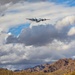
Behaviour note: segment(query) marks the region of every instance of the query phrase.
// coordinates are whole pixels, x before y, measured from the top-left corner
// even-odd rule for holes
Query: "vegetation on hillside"
[[[58,71],[50,73],[38,72],[27,72],[23,71],[17,72],[10,71],[6,69],[0,69],[0,75],[75,75],[75,71],[73,72],[65,72],[64,74],[64,71]]]
[[[6,69],[0,69],[0,75],[53,75],[55,74],[41,72],[27,72],[23,71],[17,72],[10,71]]]

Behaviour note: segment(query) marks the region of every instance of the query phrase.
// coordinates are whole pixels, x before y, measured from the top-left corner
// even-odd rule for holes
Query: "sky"
[[[34,66],[40,64],[46,63],[50,63],[59,60],[57,59],[66,58],[75,58],[75,0],[0,0],[0,68],[7,68],[12,70],[19,69],[23,69]],[[27,20],[26,18],[44,18],[51,19],[46,21],[40,22],[38,23]]]

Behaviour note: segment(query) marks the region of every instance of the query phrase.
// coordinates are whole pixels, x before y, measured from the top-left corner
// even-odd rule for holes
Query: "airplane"
[[[36,21],[34,22],[39,22],[49,20],[51,19],[44,19],[38,18],[40,19],[34,18],[26,18],[27,20]]]

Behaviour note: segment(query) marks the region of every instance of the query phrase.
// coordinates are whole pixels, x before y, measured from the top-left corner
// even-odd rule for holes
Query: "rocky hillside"
[[[36,67],[26,69],[25,71],[32,72],[45,72],[45,73],[49,72],[53,72],[59,70],[64,70],[62,69],[69,71],[74,71],[75,69],[75,60],[71,59],[61,59],[51,64],[46,64],[35,66]]]
[[[13,71],[15,72],[11,71],[10,71],[6,69],[2,69],[1,67],[0,71],[0,75],[75,75],[75,60],[71,59],[61,59],[51,64],[48,64],[38,65],[32,68],[29,68],[24,70],[18,71],[20,70],[17,71]]]

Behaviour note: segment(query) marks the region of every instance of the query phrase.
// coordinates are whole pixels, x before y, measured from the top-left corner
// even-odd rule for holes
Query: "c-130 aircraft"
[[[39,22],[49,20],[51,19],[47,19],[37,18],[39,19],[35,18],[25,18],[28,20],[33,21],[38,23]]]

